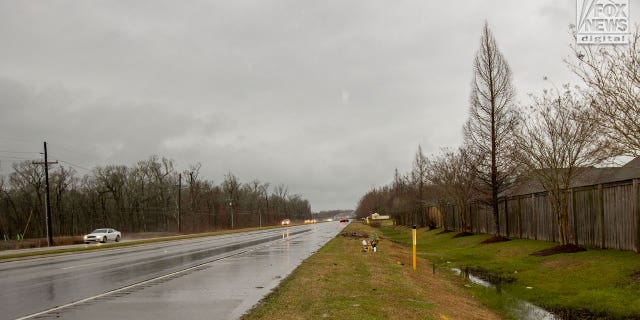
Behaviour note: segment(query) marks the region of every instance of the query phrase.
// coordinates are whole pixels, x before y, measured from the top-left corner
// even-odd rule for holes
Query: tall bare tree
[[[578,61],[568,61],[570,69],[582,79],[589,89],[586,93],[590,98],[591,106],[594,110],[593,119],[592,124],[599,124],[599,129],[613,147],[615,153],[635,157],[640,156],[640,33],[637,29],[629,46],[573,46]]]
[[[479,179],[484,182],[484,186],[481,190],[487,194],[485,198],[492,207],[494,217],[496,236],[500,229],[498,195],[505,190],[511,180],[512,166],[509,155],[512,145],[512,133],[517,125],[517,119],[512,105],[515,93],[511,80],[511,71],[506,60],[499,50],[487,23],[485,23],[481,37],[480,46],[475,58],[473,67],[474,73],[470,101],[470,117],[464,128],[465,144],[469,146],[479,161],[478,166]]]
[[[545,91],[542,96],[536,97],[526,120],[517,134],[516,145],[516,159],[526,170],[528,177],[541,184],[544,189],[548,192],[551,208],[555,214],[561,244],[568,244],[571,238],[568,227],[570,195],[568,191],[578,177],[591,167],[608,158],[611,154],[600,132],[594,129],[594,124],[587,119],[593,119],[588,102],[575,96],[568,86],[564,86],[565,91],[561,93],[555,90]]]
[[[420,145],[419,146],[414,158],[413,165],[411,173],[412,181],[417,187],[417,197],[419,201],[423,200],[424,196],[424,189],[427,179],[429,163],[427,158],[424,154]]]

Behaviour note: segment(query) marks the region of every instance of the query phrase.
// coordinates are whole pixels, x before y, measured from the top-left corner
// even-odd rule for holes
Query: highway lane
[[[40,318],[56,318],[63,312],[65,318],[82,318],[90,315],[94,319],[119,311],[128,310],[120,318],[145,318],[150,309],[146,307],[141,309],[111,308],[113,303],[122,303],[127,306],[135,306],[127,299],[148,299],[148,294],[155,298],[159,311],[163,306],[179,304],[204,306],[202,311],[201,318],[211,318],[210,311],[220,304],[210,303],[212,299],[227,299],[231,289],[250,286],[253,290],[246,289],[230,302],[219,303],[227,306],[227,313],[221,314],[220,319],[232,319],[238,317],[256,302],[302,261],[338,233],[341,227],[338,223],[324,223],[314,225],[289,227],[285,228],[151,244],[125,248],[109,249],[69,255],[10,262],[0,264],[0,318],[11,319],[36,315]],[[188,299],[156,294],[170,288],[175,292],[189,292],[195,288],[205,290],[207,294],[189,294]],[[193,279],[213,272],[195,283],[183,283],[185,279]],[[95,308],[106,308],[103,312],[84,314],[83,312]],[[152,317],[168,319],[167,312]],[[50,309],[74,303],[67,307],[55,310]],[[198,302],[203,299],[209,302],[204,305]],[[215,290],[227,287],[214,295]],[[222,279],[211,280],[226,274]],[[149,300],[142,305],[150,305]]]

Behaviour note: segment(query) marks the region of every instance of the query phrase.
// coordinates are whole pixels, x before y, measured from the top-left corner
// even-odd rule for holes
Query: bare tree
[[[126,207],[127,209],[126,199],[128,195],[125,190],[128,174],[128,168],[123,165],[108,165],[104,167],[98,167],[94,169],[94,175],[96,180],[98,191],[103,199],[103,213],[104,223],[113,224],[118,228],[126,230],[123,221],[126,214]],[[107,200],[113,200],[114,206],[110,211],[108,208]],[[107,210],[109,210],[111,214],[107,214]]]
[[[197,163],[188,167],[190,168],[183,173],[188,177],[189,191],[189,204],[192,223],[191,230],[194,231],[198,231],[198,227],[203,225],[198,223],[199,200],[202,195],[203,183],[199,180],[200,170],[202,166],[201,163]]]
[[[417,186],[417,197],[419,201],[422,201],[424,197],[424,188],[427,181],[427,176],[428,172],[429,162],[427,158],[424,154],[422,150],[420,144],[414,158],[411,174],[412,182]]]
[[[470,117],[464,128],[465,141],[479,161],[478,166],[479,179],[484,182],[484,186],[481,190],[487,193],[487,202],[492,206],[494,218],[496,235],[499,234],[500,226],[498,206],[498,195],[507,188],[511,179],[512,165],[509,155],[512,145],[512,133],[517,125],[517,118],[513,110],[512,102],[514,98],[515,91],[511,83],[511,71],[505,59],[498,49],[496,42],[487,24],[485,22],[481,39],[481,45],[474,61],[474,74],[470,102]]]
[[[396,222],[396,223],[404,225],[409,225],[413,222],[409,215],[410,215],[410,211],[413,207],[413,202],[416,198],[416,193],[410,180],[407,174],[401,175],[396,167],[394,174],[394,179],[390,188],[391,192],[389,196],[389,210],[384,213],[392,215]],[[367,215],[373,213],[375,212],[368,212]]]
[[[44,171],[40,165],[35,164],[31,161],[23,161],[12,165],[14,172],[9,175],[9,184],[12,189],[16,190],[19,196],[15,201],[19,201],[27,205],[21,211],[26,212],[33,210],[34,214],[33,221],[44,221],[44,200],[45,194],[44,190],[45,182]],[[31,229],[36,234],[43,234],[46,230],[44,223],[35,223]],[[26,216],[25,221],[26,224]]]
[[[69,215],[64,212],[65,210],[63,199],[64,194],[72,189],[77,182],[76,173],[75,169],[71,168],[66,168],[61,164],[56,170],[54,170],[51,176],[51,181],[54,197],[54,206],[56,214],[57,228],[56,234],[73,235],[73,225],[74,227],[73,215],[69,216],[72,220],[70,224],[65,220]]]
[[[72,234],[83,233],[96,227],[113,226],[126,232],[153,231],[170,231],[175,220],[176,188],[178,184],[178,174],[171,159],[153,156],[132,166],[112,165],[95,168],[82,177],[77,177],[74,169],[60,165],[50,173],[54,219],[59,234]],[[276,188],[274,195],[270,197],[269,184],[255,180],[248,184],[241,184],[233,174],[228,173],[222,184],[216,185],[211,181],[202,180],[200,172],[201,164],[194,164],[185,171],[190,194],[182,196],[189,201],[192,231],[201,231],[229,227],[225,222],[226,213],[234,213],[235,226],[241,227],[258,225],[259,221],[268,224],[276,221],[273,212],[279,212],[295,218],[305,218],[310,215],[311,205],[298,194],[290,196],[287,187],[280,185]],[[30,238],[45,235],[42,213],[44,205],[44,174],[41,166],[28,160],[13,165],[14,170],[7,178],[0,176],[0,230],[12,238],[23,232],[30,212],[33,208],[33,216],[28,232]]]
[[[441,192],[441,196],[449,200],[455,204],[457,208],[458,218],[465,232],[470,231],[470,225],[468,220],[470,205],[474,198],[475,194],[477,179],[476,162],[471,153],[466,149],[462,147],[454,151],[448,150],[443,150],[442,154],[433,158],[430,162],[431,163],[429,175],[429,179],[437,188]]]
[[[567,84],[563,93],[556,90],[546,91],[539,97],[534,97],[534,102],[528,117],[517,134],[516,145],[516,159],[526,170],[528,177],[541,184],[548,193],[551,207],[555,215],[559,233],[559,238],[562,245],[569,243],[570,237],[568,225],[569,220],[568,215],[570,195],[568,191],[577,178],[590,167],[600,163],[611,155],[606,145],[605,140],[601,138],[601,133],[594,129],[593,123],[585,120],[594,118],[588,113],[593,112],[584,100],[575,97]]]
[[[590,90],[586,92],[591,101],[591,106],[595,112],[591,123],[599,125],[599,129],[609,141],[616,154],[626,155],[635,157],[640,155],[640,33],[637,29],[629,46],[574,46],[573,49],[578,60],[567,62],[574,73],[582,79]]]
[[[288,188],[283,184],[279,184],[274,187],[272,194],[272,205],[277,211],[276,213],[281,216],[286,218],[290,218],[288,210],[286,203],[286,198],[288,194]]]
[[[427,158],[424,154],[420,145],[419,146],[414,158],[413,165],[411,173],[412,181],[416,188],[416,204],[416,208],[418,215],[414,217],[413,224],[420,225],[426,225],[426,216],[424,212],[425,207],[424,204],[424,195],[425,185],[429,182],[427,181],[429,162]]]
[[[224,191],[228,201],[235,202],[237,205],[241,184],[236,176],[233,173],[229,172],[225,175],[225,179],[222,184],[223,191]]]

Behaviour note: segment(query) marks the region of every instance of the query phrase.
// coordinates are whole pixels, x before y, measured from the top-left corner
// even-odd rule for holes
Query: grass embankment
[[[61,248],[51,247],[50,250],[26,252],[12,253],[9,251],[2,252],[0,255],[0,261],[10,259],[22,258],[54,254],[61,254],[97,250],[110,248],[132,246],[166,241],[170,241],[195,238],[220,235],[269,229],[280,228],[280,226],[268,226],[270,227],[254,228],[249,228],[209,232],[203,233],[172,236],[160,237],[148,239],[143,239],[131,241],[114,243],[101,243],[82,247],[66,248]],[[54,243],[57,241],[54,237]]]
[[[443,233],[439,230],[428,231],[421,228],[418,232],[418,255],[437,265],[441,269],[448,269],[453,266],[474,268],[480,273],[484,273],[495,281],[502,279],[501,288],[504,294],[500,295],[489,289],[474,288],[476,295],[487,304],[504,311],[509,309],[509,300],[504,296],[511,296],[528,301],[557,313],[565,319],[640,319],[640,255],[626,251],[590,249],[584,252],[538,257],[529,254],[558,245],[550,242],[517,239],[506,242],[487,244],[480,244],[489,235],[477,235],[458,238],[454,238],[455,233]],[[410,229],[396,227],[382,229],[385,236],[407,245],[411,243]]]
[[[339,235],[328,243],[315,254],[306,260],[249,314],[244,316],[243,319],[385,319],[499,319],[497,315],[471,297],[471,291],[465,290],[461,278],[454,278],[449,274],[441,273],[434,275],[424,269],[412,271],[411,253],[409,249],[383,238],[380,242],[378,253],[361,251],[361,237]],[[354,233],[367,235],[374,231],[380,234],[380,230],[357,223],[351,223],[341,234],[348,235]],[[426,265],[425,260],[420,260],[418,264]]]

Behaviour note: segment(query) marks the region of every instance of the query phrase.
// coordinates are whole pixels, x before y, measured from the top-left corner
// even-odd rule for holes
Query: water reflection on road
[[[39,315],[38,319],[48,318],[83,319],[132,318],[157,319],[237,319],[260,300],[305,259],[311,255],[342,230],[343,226],[336,222],[287,227],[270,234],[276,237],[268,242],[262,241],[254,243],[249,247],[244,246],[219,252],[215,252],[215,248],[205,248],[187,256],[159,260],[150,264],[161,264],[169,261],[182,262],[211,260],[205,263],[191,263],[193,267],[139,283],[87,301]],[[125,276],[131,275],[124,269],[94,275],[93,281],[101,281],[99,278]],[[61,295],[59,289],[70,290],[53,284],[49,288],[58,299]]]

